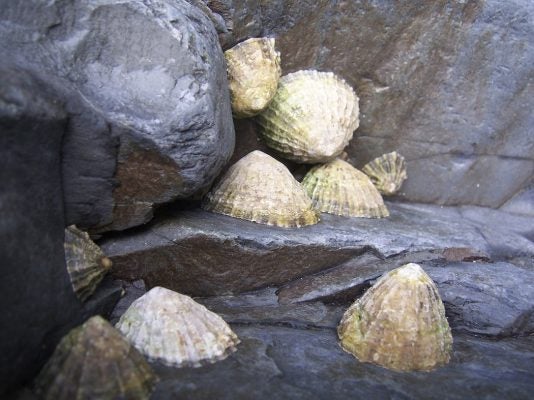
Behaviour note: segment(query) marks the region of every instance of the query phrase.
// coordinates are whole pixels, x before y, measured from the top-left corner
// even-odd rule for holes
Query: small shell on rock
[[[274,149],[284,157],[302,163],[316,163],[330,161],[340,154],[347,145],[359,124],[359,115],[358,98],[351,87],[347,83],[330,72],[322,72],[307,70],[289,74],[281,78],[277,92],[266,110],[258,116],[258,122],[262,128],[260,132],[267,145]]]
[[[71,225],[65,229],[65,239],[64,246],[66,263],[72,286],[75,293],[81,301],[85,301],[94,291],[112,265],[111,260],[105,256],[99,247],[92,241],[87,233],[82,231]]]
[[[225,358],[235,350],[235,346],[240,342],[237,336],[220,316],[210,311],[189,297],[161,287],[155,287],[134,302],[122,316],[116,326],[135,347],[151,360],[159,361],[166,365],[178,367],[189,366],[197,367],[207,363],[212,363]]]
[[[232,109],[235,118],[241,118],[252,117],[264,110],[272,99],[276,92],[281,73],[280,62],[280,53],[275,50],[275,38],[251,38],[239,44],[225,52]]]
[[[380,192],[385,195],[393,195],[399,190],[407,176],[405,161],[403,156],[394,151],[383,155],[373,160],[364,166],[362,170],[371,180]]]
[[[350,217],[361,217],[376,218],[387,217],[389,213],[379,193],[367,176],[345,161],[337,159],[326,164],[313,167],[306,175],[302,182],[302,186],[307,192],[316,208],[323,212]]]
[[[346,311],[338,328],[338,333],[342,348],[356,356],[360,361],[374,363],[390,369],[399,371],[430,370],[449,361],[452,345],[452,336],[445,314],[444,306],[434,283],[419,265],[411,263],[391,271],[384,276]]]
[[[270,156],[260,151],[253,151],[233,165],[205,198],[202,207],[206,210],[264,224],[285,227],[297,227],[315,224],[319,221],[318,213],[313,207],[310,198],[284,165]]]
[[[35,390],[44,400],[85,400],[100,399],[104,400],[125,399],[148,399],[152,388],[157,379],[150,367],[141,354],[126,341],[121,334],[100,316],[94,316],[82,325],[72,330],[60,341],[53,354],[38,376],[35,383]]]

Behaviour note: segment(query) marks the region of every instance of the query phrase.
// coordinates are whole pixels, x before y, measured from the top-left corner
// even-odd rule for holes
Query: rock
[[[4,44],[0,53],[2,62],[27,71],[49,83],[65,101],[68,118],[62,152],[66,223],[99,231],[120,230],[147,222],[151,218],[154,206],[195,195],[207,190],[233,152],[234,136],[224,60],[213,24],[206,15],[183,0],[157,2],[134,0],[124,2],[85,0],[63,2],[54,0],[49,2],[13,3],[2,8],[0,30]]]
[[[534,255],[534,244],[519,233],[509,230],[507,221],[512,221],[515,215],[493,210],[499,218],[481,223],[476,220],[475,214],[483,220],[487,209],[473,207],[469,209],[470,220],[463,215],[462,209],[423,205],[387,203],[392,217],[378,220],[358,218],[352,219],[323,214],[318,225],[297,229],[289,229],[270,227],[198,210],[169,211],[144,229],[107,238],[100,242],[105,254],[112,259],[114,277],[130,281],[143,279],[148,287],[162,286],[193,296],[239,293],[267,286],[276,286],[347,263],[357,263],[362,255],[380,260],[402,254],[409,255],[416,252],[441,250],[453,247],[469,247],[496,259]],[[507,237],[507,246],[503,247],[497,242],[486,240],[479,227],[485,224],[485,231],[494,231],[492,238]],[[526,218],[525,225],[534,223],[534,219]]]
[[[508,212],[520,214],[525,214],[530,216],[534,215],[534,179],[524,190],[518,193],[499,208]]]
[[[15,388],[32,377],[44,363],[63,334],[89,316],[110,311],[114,306],[119,294],[116,288],[105,286],[91,297],[85,307],[74,295],[67,272],[64,256],[64,220],[61,185],[61,162],[60,158],[63,135],[68,119],[60,96],[55,93],[43,82],[24,71],[2,68],[0,86],[0,179],[2,186],[0,193],[0,243],[0,256],[2,260],[3,274],[0,295],[3,313],[0,334],[0,398],[4,392]]]
[[[315,69],[335,72],[355,88],[361,103],[361,124],[347,150],[349,161],[359,168],[381,154],[397,150],[407,158],[408,177],[398,198],[411,201],[455,205],[464,203],[498,208],[528,185],[534,172],[534,142],[532,133],[534,96],[530,80],[531,66],[534,61],[534,31],[530,22],[534,16],[534,4],[529,0],[506,2],[495,0],[448,3],[442,0],[404,0],[393,3],[382,0],[370,2],[289,0],[264,2],[260,5],[250,0],[234,0],[233,33],[236,41],[255,36],[275,36],[281,56],[284,74],[301,69]]]

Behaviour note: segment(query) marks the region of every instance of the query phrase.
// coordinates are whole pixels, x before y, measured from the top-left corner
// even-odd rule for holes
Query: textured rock
[[[447,204],[471,204],[498,207],[524,188],[534,174],[533,91],[530,79],[534,55],[534,30],[531,21],[534,15],[534,4],[529,0],[506,2],[499,0],[452,2],[445,0],[405,0],[393,2],[382,0],[370,2],[340,1],[278,0],[260,3],[249,0],[234,0],[233,33],[236,40],[256,36],[274,35],[281,53],[283,73],[312,68],[324,71],[333,71],[354,87],[361,99],[361,124],[347,150],[351,161],[358,169],[374,158],[386,152],[397,150],[406,157],[409,177],[398,196],[413,201]]]
[[[99,244],[113,262],[113,274],[118,278],[132,281],[143,278],[148,287],[162,286],[187,294],[197,296],[242,292],[266,286],[277,285],[349,262],[357,262],[362,253],[380,259],[402,254],[456,247],[467,247],[484,252],[495,259],[534,255],[534,244],[524,235],[524,230],[513,231],[510,226],[516,215],[490,210],[501,220],[489,224],[476,222],[476,216],[483,219],[487,210],[479,208],[444,208],[429,206],[387,203],[392,216],[381,220],[353,219],[322,214],[320,224],[298,229],[287,229],[263,226],[249,222],[196,210],[170,212],[145,228],[105,239]],[[532,218],[526,218],[523,225],[532,224]],[[506,246],[501,246],[500,238],[507,238]],[[488,241],[483,232],[493,231]],[[405,260],[417,262],[416,258]]]
[[[69,117],[63,147],[63,179],[67,223],[97,230],[120,230],[146,222],[151,218],[153,206],[206,191],[232,153],[234,138],[224,59],[212,22],[201,11],[182,0],[161,2],[133,0],[124,2],[81,0],[77,1],[28,2],[7,4],[0,12],[0,30],[3,40],[1,53],[3,62],[31,72],[53,86],[64,100]]]
[[[7,389],[12,389],[29,379],[38,371],[64,333],[88,316],[109,311],[117,300],[119,293],[114,285],[105,287],[103,291],[97,290],[84,307],[74,295],[65,264],[63,244],[64,240],[64,223],[61,184],[61,167],[60,156],[62,139],[67,117],[59,97],[49,90],[46,85],[24,72],[0,68],[2,78],[0,84],[0,181],[2,185],[0,192],[0,253],[3,275],[0,287],[0,299],[3,309],[0,336],[0,397]]]

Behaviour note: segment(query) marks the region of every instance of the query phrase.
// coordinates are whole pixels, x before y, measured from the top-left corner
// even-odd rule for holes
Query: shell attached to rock
[[[323,212],[350,217],[361,217],[376,218],[387,217],[389,213],[380,194],[366,175],[361,172],[345,161],[337,159],[326,164],[313,167],[306,175],[302,182],[302,186],[307,192],[315,207]]]
[[[310,198],[284,165],[265,153],[256,150],[241,159],[230,168],[215,187],[205,197],[202,207],[206,210],[264,224],[285,227],[298,227],[317,223],[319,219],[318,212],[314,209]]]
[[[407,176],[405,161],[403,156],[394,151],[383,155],[373,160],[364,166],[362,170],[371,180],[380,192],[385,195],[393,195],[399,190]]]
[[[444,306],[434,283],[419,265],[410,263],[387,273],[346,311],[338,328],[338,333],[342,348],[356,356],[360,361],[374,363],[393,370],[402,371],[411,371],[416,370],[427,371],[449,362],[452,345],[452,336],[445,314]]]
[[[161,287],[155,287],[134,302],[122,316],[116,326],[135,347],[151,360],[161,362],[166,365],[175,367],[192,366],[197,367],[207,363],[212,363],[225,358],[234,351],[239,339],[223,319],[189,297]]]
[[[72,330],[61,340],[50,359],[41,371],[35,382],[35,389],[42,399],[48,400],[137,399],[148,399],[153,386],[157,379],[142,355],[114,328],[106,320],[99,316],[91,318],[82,325]]]
[[[318,163],[330,161],[340,154],[351,139],[359,124],[359,113],[358,98],[351,87],[347,83],[330,72],[321,72],[310,70],[306,70],[289,74],[281,78],[277,92],[266,110],[257,117],[261,128],[260,132],[267,145],[274,149],[284,157],[302,163]]]
[[[81,301],[85,301],[94,291],[112,265],[111,260],[105,256],[99,247],[92,241],[87,233],[82,231],[71,225],[65,229],[65,239],[64,246],[66,263],[72,286],[75,293]]]
[[[272,99],[276,92],[281,73],[280,62],[280,53],[275,50],[275,38],[251,38],[239,44],[225,52],[232,109],[235,118],[245,118],[255,116],[266,108]]]

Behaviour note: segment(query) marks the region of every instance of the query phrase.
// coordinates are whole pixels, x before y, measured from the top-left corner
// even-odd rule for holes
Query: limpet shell
[[[385,275],[346,311],[338,328],[338,334],[343,349],[357,357],[360,361],[373,363],[396,371],[411,371],[415,370],[428,371],[449,361],[452,347],[452,337],[449,325],[445,315],[445,310],[435,284],[419,265],[411,263],[391,271]]]
[[[228,78],[231,99],[232,111],[235,118],[245,118],[255,116],[266,108],[276,92],[281,73],[280,62],[280,53],[275,50],[275,38],[253,38],[245,41],[224,52],[226,58]]]
[[[206,196],[201,207],[206,210],[264,224],[285,227],[298,227],[315,224],[319,221],[318,213],[313,207],[310,198],[284,165],[265,153],[256,150],[241,159],[230,168],[215,187]]]
[[[192,366],[196,367],[226,358],[240,341],[225,321],[219,316],[193,300],[189,297],[161,287],[155,287],[134,302],[122,316],[116,326],[123,334],[137,349],[151,360],[161,362],[166,365],[177,367]]]
[[[112,265],[111,260],[105,256],[99,247],[92,241],[87,233],[82,231],[71,225],[65,229],[65,240],[64,245],[66,265],[74,292],[81,301],[85,301],[94,291]]]
[[[350,217],[363,217],[376,218],[387,217],[389,213],[380,194],[366,175],[361,172],[345,161],[338,159],[325,164],[313,167],[306,175],[301,184],[312,200],[315,207],[323,212]]]
[[[373,160],[364,166],[362,170],[366,175],[368,175],[373,183],[382,194],[387,195],[392,195],[398,192],[407,176],[405,161],[403,156],[394,151],[383,155]]]
[[[126,341],[120,333],[108,322],[99,315],[91,318],[82,325],[72,330],[61,340],[50,359],[41,371],[35,382],[35,389],[42,399],[49,400],[81,400],[148,399],[152,388],[157,379],[150,367],[141,354]]]
[[[347,83],[330,72],[321,72],[310,70],[305,70],[288,74],[281,78],[276,94],[266,110],[258,116],[258,121],[261,128],[260,133],[267,145],[275,150],[284,157],[302,163],[320,163],[330,161],[340,154],[351,139],[359,124],[359,113],[358,98],[351,87]]]

